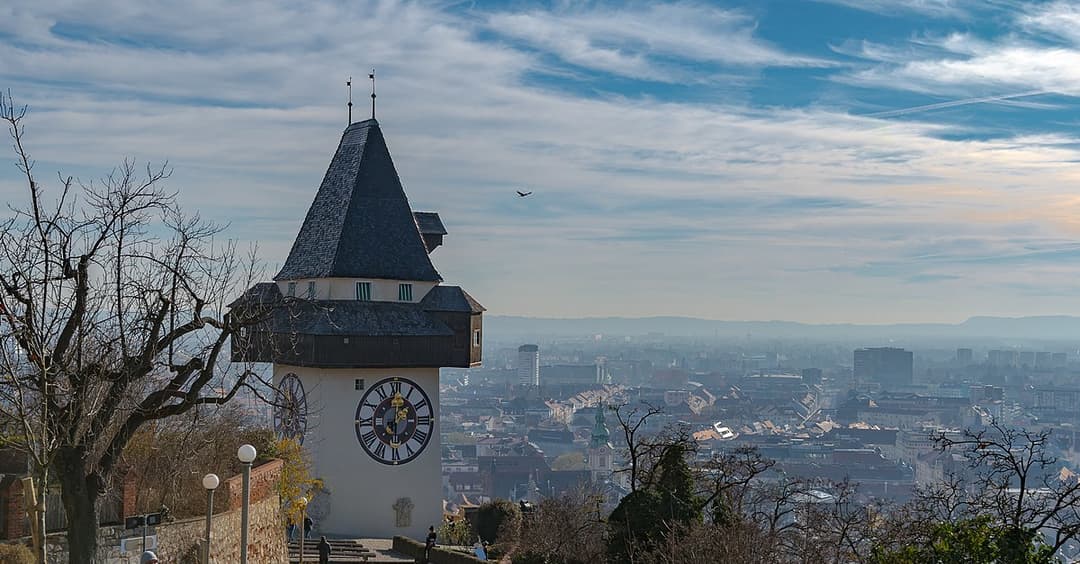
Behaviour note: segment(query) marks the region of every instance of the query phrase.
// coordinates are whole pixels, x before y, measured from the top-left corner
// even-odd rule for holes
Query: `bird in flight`
[[[517,192],[518,196],[523,198],[528,196],[532,194],[533,193],[532,191],[524,192],[519,190],[515,192]]]

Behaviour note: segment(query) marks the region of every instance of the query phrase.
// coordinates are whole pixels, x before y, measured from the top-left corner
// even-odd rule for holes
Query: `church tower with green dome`
[[[610,433],[605,422],[605,407],[602,401],[597,404],[594,426],[592,431],[590,445],[587,456],[587,467],[590,472],[593,483],[603,482],[609,478],[612,472],[614,450],[610,442]]]

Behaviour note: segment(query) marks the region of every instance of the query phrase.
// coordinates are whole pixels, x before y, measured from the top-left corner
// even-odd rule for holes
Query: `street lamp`
[[[219,477],[215,474],[211,473],[204,476],[202,483],[207,492],[206,534],[205,539],[205,555],[204,564],[210,564],[211,544],[211,522],[213,510],[213,500],[214,492],[220,483]]]
[[[241,538],[240,555],[240,564],[247,564],[248,535],[249,521],[250,485],[250,474],[252,463],[255,459],[257,454],[255,447],[249,444],[245,444],[240,446],[237,452],[237,458],[243,463],[242,488]]]
[[[306,521],[306,506],[308,503],[307,497],[301,497],[298,501],[301,508],[301,536],[299,548],[300,550],[299,563],[303,564],[304,560],[304,555],[306,531],[303,523]]]

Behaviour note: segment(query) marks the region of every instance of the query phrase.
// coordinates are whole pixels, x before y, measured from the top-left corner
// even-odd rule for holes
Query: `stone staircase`
[[[366,546],[372,541],[363,541],[356,539],[327,539],[333,549],[328,562],[334,564],[383,564],[407,562],[413,563],[412,559],[389,551],[389,541],[385,542],[386,547],[378,546]],[[310,539],[304,541],[303,560],[305,564],[318,564],[318,539]],[[298,539],[288,543],[289,560],[290,564],[298,564],[300,560],[300,544]],[[384,544],[376,540],[374,544]]]

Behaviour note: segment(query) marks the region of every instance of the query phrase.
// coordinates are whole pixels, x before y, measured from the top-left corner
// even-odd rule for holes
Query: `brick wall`
[[[15,539],[29,534],[27,519],[23,501],[24,499],[22,482],[14,479],[0,495],[0,503],[5,504],[3,528],[0,533],[4,539]]]
[[[250,497],[252,504],[277,494],[277,485],[283,466],[283,461],[279,459],[274,459],[251,469],[250,480]],[[231,477],[224,481],[224,490],[215,495],[221,495],[221,500],[227,500],[227,508],[239,508],[242,504],[242,474]]]

